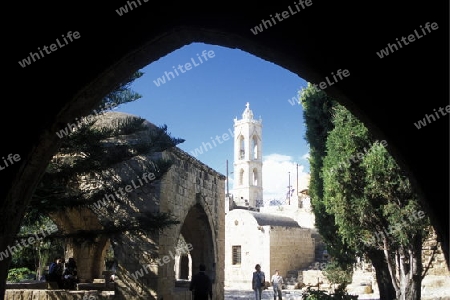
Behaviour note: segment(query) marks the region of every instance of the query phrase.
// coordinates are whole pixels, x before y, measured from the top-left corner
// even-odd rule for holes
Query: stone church
[[[263,168],[262,151],[262,119],[255,120],[248,102],[240,120],[234,118],[234,184],[232,192],[227,195],[225,214],[225,286],[236,288],[251,288],[252,273],[256,264],[260,264],[266,275],[266,280],[270,281],[270,277],[277,268],[285,279],[290,272],[308,267],[315,259],[315,240],[312,236],[314,223],[311,212],[305,212],[301,204],[301,196],[287,205],[268,206],[263,198],[263,189],[262,172]],[[282,214],[284,210],[289,213]],[[303,225],[300,220],[304,220]]]

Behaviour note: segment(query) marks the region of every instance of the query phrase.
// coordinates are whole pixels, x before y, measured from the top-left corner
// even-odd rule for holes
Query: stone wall
[[[299,278],[299,282],[303,283],[306,286],[317,286],[319,283],[319,288],[321,284],[322,285],[329,285],[329,281],[326,278],[321,270],[309,270],[305,271],[301,271],[301,278]]]
[[[99,300],[111,300],[115,299],[113,294],[108,292],[90,291],[77,291],[55,290],[46,290],[24,289],[7,289],[5,292],[5,299],[16,300],[23,300],[27,299],[40,300]]]
[[[438,241],[437,236],[435,230],[430,226],[430,235],[423,244],[422,251],[422,261],[424,270],[427,269],[426,275],[439,275],[450,276],[450,272],[447,266],[444,255],[441,243]]]
[[[277,268],[283,277],[287,276],[288,271],[306,268],[308,266],[315,260],[315,247],[314,240],[311,236],[311,230],[303,228],[279,227],[274,227],[270,229],[270,268],[270,274],[273,274]]]

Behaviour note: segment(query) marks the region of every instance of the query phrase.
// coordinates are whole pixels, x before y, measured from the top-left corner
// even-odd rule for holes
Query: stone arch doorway
[[[184,237],[187,245],[192,249],[189,253],[191,258],[189,273],[189,279],[191,279],[193,274],[196,274],[199,270],[199,265],[202,263],[206,265],[206,272],[212,279],[215,273],[215,267],[217,259],[215,241],[214,241],[210,223],[207,214],[202,205],[197,203],[188,212],[181,228],[180,234]]]

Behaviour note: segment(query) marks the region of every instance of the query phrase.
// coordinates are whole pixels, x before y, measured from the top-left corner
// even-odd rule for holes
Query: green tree
[[[326,265],[326,266],[324,270],[323,269],[323,273],[327,279],[333,286],[337,285],[346,286],[350,283],[352,282],[352,278],[353,272],[352,267],[350,264],[346,270],[341,269],[343,267],[333,261]]]
[[[310,166],[310,176],[309,191],[311,198],[311,202],[312,210],[315,215],[315,225],[327,246],[327,250],[334,260],[337,263],[345,270],[355,262],[355,252],[336,235],[337,227],[335,224],[334,215],[326,210],[326,207],[323,201],[323,160],[326,155],[326,143],[329,132],[333,129],[332,116],[332,109],[337,103],[334,99],[328,96],[323,90],[319,90],[309,83],[307,87],[301,90],[299,96],[301,104],[303,108],[303,116],[306,127],[305,139],[309,146],[310,156],[309,160]]]
[[[62,240],[52,240],[46,239],[40,240],[36,240],[27,247],[20,247],[16,245],[20,242],[34,236],[34,234],[44,231],[52,226],[56,226],[52,220],[46,214],[38,214],[37,212],[33,211],[37,216],[32,216],[28,215],[23,221],[15,244],[16,252],[11,253],[12,261],[11,259],[10,269],[25,267],[31,270],[36,270],[36,279],[39,280],[45,273],[45,268],[53,258],[64,252],[64,246]]]
[[[387,266],[384,260],[384,254],[378,250],[370,249],[366,252],[358,250],[355,246],[351,244],[339,234],[339,225],[336,220],[336,216],[332,210],[328,209],[324,194],[324,179],[330,171],[331,167],[328,171],[324,168],[324,160],[328,153],[327,146],[328,136],[335,126],[333,122],[334,108],[338,106],[338,102],[326,95],[324,91],[315,89],[310,83],[306,88],[301,91],[300,100],[303,107],[303,112],[306,128],[306,132],[305,139],[308,143],[310,147],[310,161],[311,179],[309,188],[311,196],[311,202],[316,221],[315,225],[327,245],[329,253],[344,273],[354,261],[357,255],[362,256],[365,254],[369,257],[376,271],[377,281],[380,292],[380,299],[393,299],[395,296],[395,291],[390,278],[390,274]],[[339,155],[335,157],[337,163],[332,165],[334,169],[346,168],[346,163]]]
[[[383,295],[380,287],[380,297],[384,299],[420,299],[420,290],[422,274],[421,250],[428,218],[414,218],[407,217],[418,213],[420,209],[418,198],[406,176],[386,150],[386,141],[376,141],[365,126],[343,106],[338,105],[334,108],[333,121],[334,126],[327,139],[327,154],[324,160],[323,170],[324,186],[324,202],[327,212],[334,215],[338,236],[358,253],[367,255],[376,269],[378,286],[383,286]]]

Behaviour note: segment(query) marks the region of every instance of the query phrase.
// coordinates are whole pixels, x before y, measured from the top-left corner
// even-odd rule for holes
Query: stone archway
[[[83,231],[87,232],[104,229],[100,223],[97,215],[87,208],[72,208],[63,211],[59,211],[50,215],[58,227],[60,232],[68,237],[65,238],[65,248],[64,258],[66,262],[68,258],[73,257],[77,264],[77,270],[79,279],[83,281],[90,282],[94,279],[98,278],[102,278],[102,273],[105,269],[104,257],[109,246],[109,238],[105,236],[97,236],[93,237],[83,235],[78,232]]]
[[[18,116],[26,104],[27,111],[38,112],[25,117],[2,118],[2,137],[4,141],[21,141],[5,145],[4,155],[20,153],[21,161],[0,173],[2,183],[0,217],[5,224],[0,233],[0,251],[11,245],[33,191],[49,160],[58,147],[58,139],[54,133],[67,123],[82,115],[86,115],[118,83],[134,71],[185,45],[195,41],[242,49],[288,69],[309,81],[319,82],[332,71],[342,68],[350,68],[352,78],[328,89],[331,95],[339,97],[343,104],[356,113],[380,139],[386,139],[392,147],[392,153],[412,179],[440,237],[448,264],[449,229],[448,224],[448,124],[443,120],[419,131],[411,123],[448,103],[448,77],[442,75],[448,73],[448,29],[444,25],[448,21],[443,11],[448,11],[448,2],[427,2],[420,5],[399,3],[389,5],[389,9],[374,2],[360,2],[356,14],[354,3],[332,2],[314,2],[313,7],[254,36],[249,29],[293,2],[277,3],[277,7],[257,5],[243,7],[240,3],[222,2],[220,11],[212,5],[206,5],[201,9],[190,3],[180,3],[171,8],[169,16],[164,3],[146,3],[124,16],[115,15],[115,9],[124,5],[124,1],[110,1],[98,7],[75,3],[70,5],[73,18],[69,18],[62,8],[60,15],[52,13],[57,9],[53,3],[15,3],[16,7],[8,10],[13,19],[25,20],[34,26],[15,27],[14,36],[18,37],[9,46],[12,61],[3,72],[10,74],[7,85],[20,92],[16,99],[3,104],[2,111]],[[420,27],[425,19],[438,22],[441,29],[381,60],[374,53],[395,39]],[[80,30],[81,38],[74,43],[22,69],[16,62],[49,41],[54,41],[65,30]],[[0,264],[0,292],[4,286],[8,264]],[[59,26],[46,26],[42,20],[51,20]],[[49,92],[49,83],[60,89]],[[416,84],[419,74],[427,74],[420,77],[420,85]],[[402,105],[393,105],[400,100]]]
[[[207,267],[206,271],[208,275],[213,276],[215,272],[215,267],[217,259],[219,259],[216,255],[216,246],[212,235],[212,231],[209,223],[208,216],[200,204],[196,204],[189,210],[180,232],[184,237],[187,244],[192,246],[192,250],[190,253],[192,257],[192,269],[190,270],[190,274],[196,274],[199,270],[199,266],[202,262]]]
[[[160,187],[161,191],[160,198],[160,212],[172,212],[181,223],[164,231],[159,238],[159,258],[166,258],[166,263],[159,266],[157,271],[158,277],[157,288],[159,297],[166,299],[189,299],[192,293],[188,290],[189,280],[178,280],[183,271],[190,281],[191,276],[199,271],[199,264],[204,263],[207,267],[207,273],[215,280],[213,284],[213,294],[219,299],[223,298],[224,288],[224,262],[222,258],[224,254],[225,232],[225,208],[223,204],[225,197],[225,176],[218,173],[178,148],[173,150],[164,152],[162,157],[174,161],[173,165],[162,181]],[[179,239],[183,240],[184,246],[180,246]],[[181,270],[183,259],[186,266]],[[183,258],[183,254],[188,256]]]

